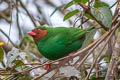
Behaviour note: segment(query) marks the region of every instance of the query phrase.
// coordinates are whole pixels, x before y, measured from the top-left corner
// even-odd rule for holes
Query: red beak
[[[26,33],[31,36],[36,36],[36,33],[31,31],[31,32]]]

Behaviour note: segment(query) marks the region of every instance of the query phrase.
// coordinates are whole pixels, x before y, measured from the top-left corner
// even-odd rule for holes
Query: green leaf
[[[64,21],[78,13],[79,11],[77,8],[76,10],[69,12],[64,16]]]
[[[31,80],[31,78],[26,76],[21,76],[23,77],[20,77],[16,80]]]
[[[66,9],[74,4],[74,1],[70,1],[69,3],[65,5],[64,9]]]
[[[81,48],[82,49],[86,47],[91,41],[93,38],[95,34],[97,29],[94,29],[92,30],[86,34],[86,37]]]
[[[14,62],[15,66],[15,67],[19,67],[24,65],[24,64],[21,60],[17,60]]]
[[[4,56],[4,52],[2,47],[0,47],[0,61],[3,61]]]
[[[73,0],[77,3],[79,3],[80,2],[85,4],[88,0]]]
[[[74,1],[70,1],[67,5],[66,3],[66,6],[63,8],[66,9],[76,3],[77,3],[81,2],[85,4],[87,1],[88,0],[72,0]]]
[[[107,7],[109,8],[110,7],[107,3],[99,1],[95,1],[94,8]],[[110,11],[110,12],[112,16],[112,11]]]
[[[85,4],[88,0],[81,0],[81,2]]]
[[[106,57],[105,56],[104,61],[109,62],[110,62],[110,58],[108,57]]]
[[[104,6],[109,7],[109,5],[107,3],[103,2],[96,1],[94,5],[95,8],[104,7]]]
[[[96,73],[92,74],[90,78],[91,80],[96,77]]]
[[[110,10],[109,7],[100,7],[99,9],[102,13],[104,17],[102,20],[101,20],[103,24],[107,27],[111,27],[112,21],[112,15]]]
[[[104,77],[100,77],[96,78],[96,73],[95,73],[91,75],[90,80],[104,80],[106,78]]]
[[[120,31],[120,26],[118,29],[119,33]]]
[[[90,19],[92,19],[92,17],[87,13],[86,13],[83,15]]]
[[[76,3],[82,2],[81,1],[81,0],[72,0]]]
[[[80,2],[85,4],[87,1],[88,0],[72,0],[74,1],[70,1],[67,5],[66,3],[66,6],[63,8],[66,9],[76,3],[79,3]]]
[[[103,7],[99,7],[98,9],[96,8],[91,8],[91,11],[94,17],[98,20],[102,22],[106,27],[110,27],[112,23],[112,15],[110,10],[109,7],[105,7],[107,6]]]
[[[103,35],[106,31],[103,29],[101,29],[101,34]]]
[[[89,80],[105,80],[105,77],[100,77],[91,79]]]
[[[97,8],[91,8],[91,11],[93,15],[97,20],[101,21],[104,17],[101,11]]]

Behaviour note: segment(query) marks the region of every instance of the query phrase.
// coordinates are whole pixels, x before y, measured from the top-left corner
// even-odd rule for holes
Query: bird
[[[66,56],[73,52],[75,52],[79,49],[80,49],[85,39],[85,34],[89,32],[95,28],[96,27],[89,27],[85,29],[76,28],[72,27],[50,27],[42,26],[38,26],[34,29],[32,29],[29,33],[28,31],[28,35],[32,36],[34,41],[35,42],[40,53],[45,57],[50,60],[55,60]]]

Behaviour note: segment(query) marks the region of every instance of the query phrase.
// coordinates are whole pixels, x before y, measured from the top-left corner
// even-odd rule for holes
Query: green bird
[[[82,30],[84,29],[69,27],[70,28],[64,27],[54,27],[56,28],[50,27],[40,26],[38,27],[37,27],[31,31],[27,33],[29,34],[28,35],[32,36],[35,42],[40,53],[45,57],[50,60],[55,60],[63,57],[68,55],[70,53],[77,51],[81,47],[83,42],[85,38],[85,34],[91,30],[95,28],[94,27],[90,27],[86,29]]]

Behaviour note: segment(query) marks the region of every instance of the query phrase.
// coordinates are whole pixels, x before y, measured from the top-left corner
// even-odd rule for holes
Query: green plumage
[[[41,28],[47,30],[48,30],[48,34],[43,38],[38,41],[37,41],[36,45],[37,44],[38,49],[42,55],[51,60],[55,60],[68,55],[68,54],[77,50],[81,47],[83,42],[85,38],[85,34],[91,30],[92,28],[93,30],[93,27],[89,27],[88,29],[83,30],[78,28],[74,28],[58,27],[54,28],[50,27],[39,26],[41,27],[37,27],[37,28]]]

